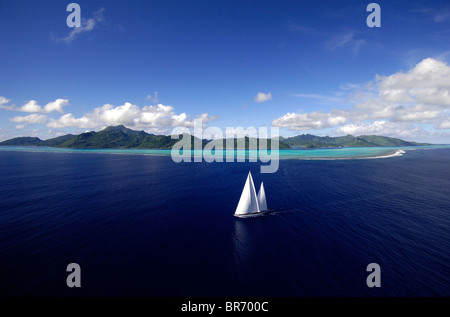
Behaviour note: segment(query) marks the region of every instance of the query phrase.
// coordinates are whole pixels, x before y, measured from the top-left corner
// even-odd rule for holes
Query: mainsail
[[[234,215],[243,215],[251,213],[256,213],[260,211],[257,196],[252,177],[250,171],[246,181],[237,207]]]
[[[257,196],[259,205],[260,211],[266,211],[268,210],[267,205],[265,192],[263,183],[262,181],[260,188],[260,189]]]
[[[241,216],[243,217],[247,215],[251,216],[255,214],[262,213],[268,210],[267,205],[265,192],[263,183],[261,183],[260,189],[257,195],[256,192],[253,180],[250,171],[246,181],[237,207],[235,213],[236,216]]]

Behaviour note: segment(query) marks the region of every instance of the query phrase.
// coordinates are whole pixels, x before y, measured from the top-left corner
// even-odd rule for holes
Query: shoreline
[[[44,148],[29,146],[31,147],[17,147],[1,146],[0,151],[28,152],[51,153],[70,153],[93,154],[105,154],[128,155],[141,155],[152,156],[171,157],[170,149],[147,149],[143,150],[139,149],[81,149],[59,148],[54,148],[48,147]],[[326,156],[322,157],[316,156],[296,156],[284,156],[280,155],[277,159],[270,156],[258,156],[256,160],[291,160],[340,160],[363,159],[377,159],[403,156],[407,150],[413,150],[413,148],[409,149],[394,149],[386,153],[380,155],[358,156],[341,156],[343,157],[335,156]],[[133,153],[133,151],[169,151],[166,153],[141,153],[139,152]],[[241,162],[236,159],[242,159],[242,157],[235,156],[232,162]],[[191,153],[190,158],[199,157],[199,155]],[[250,162],[248,157],[246,157],[244,162]],[[224,156],[224,161],[225,163],[226,156]],[[303,153],[308,150],[302,150]],[[63,150],[56,150],[61,149]],[[121,151],[123,152],[116,152]]]
[[[404,150],[398,150],[396,151],[392,151],[388,154],[386,155],[374,156],[366,156],[344,157],[290,157],[278,158],[281,160],[287,159],[298,160],[344,160],[365,159],[379,159],[384,158],[399,157],[406,153]]]

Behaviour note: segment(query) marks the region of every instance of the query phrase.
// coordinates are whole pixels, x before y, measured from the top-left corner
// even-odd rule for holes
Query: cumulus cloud
[[[431,131],[427,130],[422,126],[404,122],[392,122],[384,120],[380,120],[372,123],[363,123],[349,124],[338,128],[334,133],[340,135],[346,134],[359,135],[371,135],[371,134],[387,136],[422,142],[430,142],[430,140],[434,140],[445,143],[449,141],[449,134],[444,131],[435,130]]]
[[[258,92],[254,99],[255,102],[261,103],[272,99],[272,95],[271,92],[267,93]]]
[[[47,103],[44,107],[42,107],[36,103],[38,102],[34,100],[31,100],[26,103],[20,107],[11,109],[10,110],[33,113],[49,113],[55,111],[60,112],[60,113],[64,112],[63,107],[67,106],[70,102],[66,99],[56,99],[55,101]]]
[[[9,104],[10,100],[10,99],[5,98],[7,97],[0,96],[0,109],[9,110],[14,110],[14,106],[15,107],[13,104]]]
[[[450,68],[446,63],[430,58],[426,58],[409,71],[405,73],[401,72],[396,73],[390,76],[377,76],[375,80],[379,81],[380,97],[384,100],[388,102],[405,103],[409,103],[415,100],[416,102],[445,107],[450,106]]]
[[[98,130],[110,125],[124,125],[131,128],[138,129],[142,129],[152,133],[167,133],[174,127],[179,127],[194,128],[194,119],[201,119],[205,128],[209,122],[217,119],[205,113],[192,117],[185,113],[176,113],[174,107],[167,105],[160,104],[140,107],[136,105],[126,102],[122,105],[118,106],[108,104],[95,108],[90,112],[78,117],[71,113],[64,114],[58,117],[51,114],[58,113],[64,113],[64,107],[69,105],[68,99],[57,99],[48,103],[44,106],[40,106],[36,100],[30,100],[23,105],[19,107],[9,104],[10,100],[4,97],[0,97],[0,108],[7,110],[30,113],[25,116],[17,116],[9,119],[9,121],[17,123],[16,129],[21,129],[30,124],[42,124],[53,129],[73,128]]]
[[[23,116],[18,116],[9,119],[10,121],[18,123],[35,124],[43,124],[47,121],[47,117],[46,115],[36,114],[29,114],[31,115]]]
[[[438,124],[437,122],[437,128],[442,129],[450,129],[450,119],[449,117],[445,117],[447,118],[443,118]]]
[[[97,127],[97,125],[92,121],[88,118],[84,117],[80,118],[76,118],[71,114],[73,113],[69,113],[62,116],[58,119],[51,119],[50,121],[47,125],[47,127],[54,128],[60,128],[73,127],[80,128],[89,129]]]
[[[17,110],[24,112],[41,112],[42,110],[41,106],[39,106],[35,100],[31,100],[29,101],[18,109]]]
[[[450,67],[445,63],[432,58],[427,58],[420,62],[412,69],[405,73],[399,72],[389,76],[376,76],[376,81],[378,84],[378,91],[374,93],[368,98],[355,106],[358,110],[365,109],[369,118],[386,118],[393,122],[405,122],[428,123],[436,124],[437,121],[445,115],[446,111],[450,110]]]
[[[341,134],[351,134],[355,135],[372,134],[378,134],[391,135],[400,136],[398,135],[408,136],[417,133],[420,129],[419,127],[415,127],[410,124],[401,124],[389,122],[390,121],[381,120],[379,121],[375,121],[372,123],[362,123],[350,124],[339,127],[336,131],[336,133]]]
[[[193,127],[195,118],[189,117],[186,113],[176,114],[172,106],[160,104],[152,106],[145,106],[141,108],[138,106],[127,102],[122,105],[116,107],[110,104],[106,104],[97,108],[81,117],[77,118],[71,113],[66,114],[56,119],[50,119],[46,125],[48,128],[64,128],[71,127],[87,129],[99,129],[111,125],[124,125],[131,128],[140,129],[155,133],[167,133],[170,128],[181,126],[189,128]],[[196,117],[202,119],[204,124],[215,119],[206,113]]]
[[[315,130],[333,127],[339,127],[334,132],[347,134],[372,133],[401,136],[410,131],[425,131],[421,129],[414,129],[423,124],[433,125],[435,129],[450,129],[448,114],[450,110],[450,67],[445,63],[432,58],[427,58],[408,71],[395,73],[389,76],[376,76],[375,80],[364,86],[354,86],[346,98],[349,109],[333,110],[327,113],[317,111],[306,113],[288,113],[272,121],[272,125],[280,127],[285,127],[291,130]]]
[[[10,100],[2,96],[0,96],[0,106],[2,106],[8,104]]]
[[[55,111],[61,113],[63,113],[64,112],[63,107],[69,105],[69,101],[66,99],[57,99],[54,101],[49,103],[44,106],[43,112],[48,113]]]
[[[0,108],[5,110],[32,113],[50,113],[54,111],[61,113],[65,112],[64,111],[63,107],[70,105],[68,99],[57,99],[54,101],[48,103],[43,107],[39,105],[36,100],[30,100],[23,105],[19,107],[11,104],[8,104],[10,100],[4,97],[0,97]]]
[[[318,130],[326,128],[340,125],[345,123],[347,119],[343,116],[335,113],[312,112],[310,113],[303,113],[299,114],[295,113],[289,113],[277,119],[273,120],[272,125],[278,127],[286,127],[292,130]]]

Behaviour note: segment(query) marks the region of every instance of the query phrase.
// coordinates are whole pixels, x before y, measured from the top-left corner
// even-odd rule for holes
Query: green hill
[[[36,137],[19,137],[11,139],[1,142],[0,145],[5,146],[40,146],[42,142],[43,141]]]
[[[1,142],[0,146],[44,146],[88,149],[97,148],[120,148],[153,149],[171,149],[173,145],[181,139],[172,139],[171,136],[150,134],[143,131],[130,130],[122,125],[117,126],[110,126],[98,132],[88,132],[77,135],[69,134],[46,140],[42,140],[36,137],[21,137],[15,138]],[[429,145],[424,143],[409,142],[399,139],[381,136],[369,135],[365,135],[356,137],[351,135],[336,137],[331,137],[327,136],[323,137],[305,134],[287,138],[279,137],[279,148],[282,149],[296,147],[316,148],[325,147],[364,147],[387,146],[406,146]],[[246,137],[244,138],[245,149],[249,147],[250,138]],[[234,148],[237,148],[240,143],[238,139],[234,139]],[[272,140],[268,138],[266,146],[270,149]],[[208,140],[201,140],[202,147],[210,141]],[[191,136],[191,143],[192,145],[195,137]],[[224,139],[223,147],[226,147],[226,140]]]
[[[321,137],[308,134],[305,134],[287,138],[280,138],[283,142],[292,147],[320,148],[321,147],[375,147],[382,146],[380,147],[391,146],[409,146],[428,145],[430,144],[422,143],[410,142],[399,139],[382,136],[370,135],[365,135],[356,137],[351,135],[336,137],[328,137],[330,136]]]
[[[98,132],[88,132],[61,139],[62,142],[51,145],[57,147],[80,148],[129,148],[152,149],[170,149],[179,139],[172,139],[171,136],[149,134],[143,131],[137,131],[129,129],[121,125],[121,126],[108,127]],[[50,140],[44,141],[46,145],[54,139]]]

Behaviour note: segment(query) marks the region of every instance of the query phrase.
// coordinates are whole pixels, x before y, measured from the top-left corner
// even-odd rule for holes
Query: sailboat
[[[239,202],[234,215],[238,217],[247,217],[256,216],[264,213],[268,211],[265,192],[263,183],[262,181],[258,195],[256,192],[252,176],[250,171],[249,171]]]

